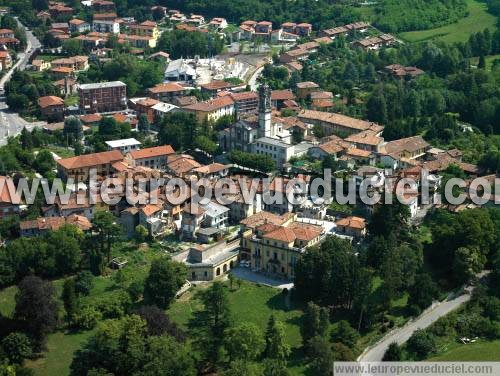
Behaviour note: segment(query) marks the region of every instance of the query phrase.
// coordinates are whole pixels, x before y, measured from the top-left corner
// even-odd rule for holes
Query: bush
[[[5,353],[5,354],[12,363],[21,364],[24,359],[30,357],[32,353],[31,343],[28,337],[24,333],[13,332],[7,336],[2,340],[1,345]]]
[[[107,296],[97,303],[97,308],[105,319],[120,318],[126,314],[129,309],[132,302],[128,293],[123,291],[111,296]]]
[[[430,355],[436,352],[437,347],[436,345],[435,336],[431,333],[427,331],[422,329],[417,329],[410,338],[407,343],[407,348],[410,354],[417,360],[421,360],[426,358]]]
[[[137,302],[141,297],[143,293],[144,289],[144,282],[142,281],[133,281],[129,286],[127,290],[132,301],[133,302]]]
[[[102,318],[102,313],[94,307],[90,306],[85,306],[80,311],[73,315],[72,320],[73,325],[78,328],[82,329],[87,330],[93,329]]]
[[[77,274],[75,278],[75,290],[77,294],[88,296],[93,286],[93,279],[94,277],[91,272],[87,271],[82,271]]]

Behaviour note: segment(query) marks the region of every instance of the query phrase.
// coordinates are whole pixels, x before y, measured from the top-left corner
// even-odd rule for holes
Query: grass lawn
[[[440,355],[427,359],[430,361],[500,361],[500,340],[492,341],[487,341],[479,340],[478,342],[469,344],[462,344],[455,342],[449,344]]]
[[[0,314],[4,316],[11,317],[14,311],[15,305],[15,295],[18,290],[16,286],[11,286],[0,291]]]
[[[455,23],[448,25],[432,29],[417,31],[404,32],[399,34],[402,39],[411,42],[416,42],[433,39],[438,39],[448,43],[461,42],[468,40],[470,34],[473,33],[484,30],[486,28],[495,29],[496,21],[496,17],[486,11],[486,4],[473,0],[465,0],[467,1],[469,15]]]
[[[489,56],[485,56],[486,70],[487,70],[491,71],[493,64],[494,61],[498,59],[499,61],[500,59],[500,55],[487,55]],[[471,64],[477,66],[479,59],[478,57],[471,59]]]

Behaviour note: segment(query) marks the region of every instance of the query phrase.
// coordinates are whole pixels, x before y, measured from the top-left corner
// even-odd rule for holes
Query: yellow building
[[[157,22],[147,20],[139,24],[129,26],[130,34],[134,35],[141,36],[151,37],[155,42],[154,44],[156,45],[156,41],[158,40],[160,35],[158,27],[156,23]]]
[[[293,279],[294,276],[295,266],[300,255],[305,252],[307,248],[317,244],[323,237],[323,228],[319,226],[297,221],[284,221],[284,225],[279,225],[268,222],[260,225],[250,232],[246,232],[241,244],[245,244],[251,255],[251,265],[254,270],[263,272],[275,277],[287,279]]]
[[[228,243],[224,240],[211,245],[196,245],[189,249],[186,259],[184,261],[188,268],[188,279],[191,281],[211,281],[228,273],[238,263],[239,247],[239,241],[235,241]]]

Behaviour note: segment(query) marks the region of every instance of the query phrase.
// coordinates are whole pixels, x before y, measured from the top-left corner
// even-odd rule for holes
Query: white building
[[[178,60],[171,61],[168,65],[165,71],[165,75],[164,76],[166,80],[173,81],[193,81],[197,79],[197,74],[195,68],[190,65],[183,59],[176,59]]]
[[[93,23],[93,30],[94,32],[107,33],[119,34],[120,32],[120,25],[119,23],[115,21],[103,20],[94,20]]]
[[[119,150],[124,154],[134,150],[138,150],[140,148],[141,142],[133,138],[129,138],[127,139],[115,140],[111,141],[107,141],[105,142],[108,147],[108,151],[115,150]]]

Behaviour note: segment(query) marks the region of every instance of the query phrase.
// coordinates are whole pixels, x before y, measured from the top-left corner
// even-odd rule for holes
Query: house
[[[179,107],[169,103],[161,102],[159,102],[154,105],[150,108],[153,112],[153,121],[156,121],[160,119],[167,114],[171,112],[174,112],[179,111]]]
[[[55,96],[45,96],[43,97],[39,97],[38,102],[42,116],[50,120],[62,120],[64,117],[65,106],[64,101],[62,98]]]
[[[395,43],[396,39],[392,35],[388,34],[384,34],[378,37],[371,37],[355,41],[354,45],[362,48],[366,50],[376,50],[383,46],[388,46]]]
[[[258,107],[258,94],[253,91],[247,91],[243,92],[232,92],[229,94],[234,101],[235,111],[237,114],[241,114],[251,112],[255,112]]]
[[[337,27],[323,30],[319,33],[320,37],[327,37],[333,40],[334,39],[340,36],[346,36],[349,34],[349,30],[345,27],[344,26],[341,26]]]
[[[148,93],[150,97],[159,101],[170,102],[176,97],[182,96],[190,90],[176,82],[170,82],[168,83],[162,83],[148,89]]]
[[[359,133],[360,131],[371,130],[377,135],[381,133],[383,129],[383,127],[375,123],[368,121],[358,119],[337,113],[333,113],[311,110],[303,110],[296,116],[302,121],[307,124],[318,125],[324,129],[326,135],[338,134],[342,136],[347,136],[355,133]]]
[[[150,59],[164,62],[166,63],[170,62],[170,56],[167,52],[161,51],[149,55],[148,59]]]
[[[319,91],[315,91],[310,94],[311,104],[311,108],[315,110],[322,111],[328,111],[329,109],[334,107],[333,99],[333,95],[331,92]]]
[[[15,38],[15,34],[13,30],[12,29],[8,29],[4,28],[5,29],[0,29],[0,38]]]
[[[83,125],[92,126],[98,125],[98,123],[102,120],[102,116],[98,114],[90,114],[86,115],[81,115],[79,118]]]
[[[49,12],[42,10],[37,13],[36,16],[38,19],[42,20],[43,24],[46,24],[47,20],[51,19],[49,18],[51,17]]]
[[[288,100],[295,100],[295,96],[293,92],[292,91],[288,89],[283,89],[285,90],[272,90],[271,93],[271,106],[279,110],[284,107],[284,102]]]
[[[281,28],[284,32],[294,34],[296,33],[296,28],[297,24],[294,22],[286,22],[281,25]]]
[[[57,87],[58,87],[61,94],[62,95],[67,96],[76,93],[76,89],[77,83],[76,79],[67,77],[60,80],[54,81],[53,84]]]
[[[43,207],[41,208],[45,218],[54,217],[64,217],[66,218],[75,215],[83,217],[90,221],[93,219],[96,210],[102,210],[106,208],[106,205],[100,199],[99,195],[92,196],[93,202],[85,191],[81,193],[72,193],[67,201],[61,202],[60,197],[56,197],[54,204]]]
[[[182,215],[181,226],[179,236],[181,240],[187,239],[188,240],[195,240],[197,232],[201,227],[203,221],[205,217],[205,210],[199,205],[188,204],[184,206]]]
[[[129,30],[130,34],[138,36],[143,36],[152,38],[156,42],[158,39],[160,34],[159,31],[158,26],[156,22],[149,20],[147,20],[139,24],[134,24],[129,26]]]
[[[227,29],[228,24],[225,18],[215,17],[209,22],[209,27],[217,31],[224,30],[226,27]]]
[[[127,158],[133,162],[134,166],[142,166],[147,167],[158,170],[165,170],[167,166],[167,162],[168,156],[175,153],[173,149],[170,145],[165,145],[161,146],[154,147],[137,150],[133,150],[128,153]]]
[[[284,43],[296,43],[299,38],[299,36],[295,34],[286,32],[282,29],[276,29],[278,30],[273,30],[271,33],[271,43],[275,44]]]
[[[320,86],[318,84],[308,81],[310,82],[299,82],[296,84],[297,90],[297,98],[300,99],[305,99],[309,97],[312,93],[319,90]]]
[[[254,28],[248,25],[242,24],[239,28],[239,39],[242,40],[250,41],[252,40],[255,33],[255,32]]]
[[[86,217],[74,214],[67,217],[40,217],[34,220],[20,221],[20,235],[23,237],[40,236],[50,231],[57,231],[62,226],[66,224],[70,224],[75,226],[82,231],[87,231],[92,228],[92,224]]]
[[[60,23],[52,23],[51,25],[51,29],[58,30],[60,30],[66,33],[69,33],[70,27],[68,23],[64,22]]]
[[[10,54],[8,51],[4,51],[0,50],[0,70],[5,70],[9,69],[12,65],[12,59]]]
[[[77,89],[80,101],[79,104],[80,110],[86,113],[105,112],[119,111],[127,108],[126,91],[126,85],[120,81],[110,81],[112,82],[107,82],[84,84],[78,84]]]
[[[190,18],[186,20],[186,23],[191,24],[195,24],[193,25],[199,26],[205,23],[205,20],[203,16],[202,15],[192,14],[191,14]]]
[[[255,24],[254,29],[255,30],[254,37],[259,37],[268,38],[270,35],[272,31],[272,22],[266,21],[260,21]]]
[[[362,33],[366,32],[370,25],[368,23],[364,22],[357,22],[346,25],[344,27],[352,33],[357,32]]]
[[[305,60],[309,56],[310,52],[306,50],[298,48],[295,49],[291,50],[290,50],[281,54],[280,53],[279,61],[284,64],[293,62],[299,60]]]
[[[229,96],[224,96],[207,101],[194,104],[183,107],[182,111],[194,113],[198,121],[202,123],[206,121],[210,122],[214,122],[224,116],[232,116],[235,111],[234,103],[233,99]]]
[[[297,34],[302,37],[308,36],[311,34],[312,30],[312,25],[308,23],[299,23],[298,25],[297,23],[295,30],[296,34]]]
[[[160,202],[159,204],[148,204],[140,208],[138,212],[139,218],[139,224],[143,226],[148,230],[149,236],[153,237],[153,238],[163,234],[166,230],[165,223],[162,219],[163,206]]]
[[[62,58],[51,61],[52,68],[71,68],[75,72],[84,71],[88,70],[89,66],[88,61],[88,56],[74,56],[69,58]]]
[[[358,239],[363,238],[366,234],[366,228],[367,226],[365,218],[354,216],[349,216],[344,218],[337,220],[336,225],[337,232],[341,234],[351,236]]]
[[[210,82],[205,84],[201,84],[200,87],[201,91],[208,94],[213,97],[217,95],[219,92],[230,89],[233,85],[225,81],[221,80],[214,80]]]
[[[261,271],[272,276],[289,280],[294,278],[295,272],[295,268],[299,256],[305,252],[307,248],[319,243],[322,240],[324,231],[322,226],[314,225],[294,220],[286,226],[269,223],[265,223],[255,228],[251,235],[245,238],[246,243],[251,257],[252,269],[258,272]]]
[[[191,281],[211,281],[228,273],[238,263],[239,251],[237,242],[227,243],[224,239],[216,243],[208,245],[195,245],[188,250],[187,257],[183,261],[186,265],[188,269],[188,274],[187,278]]]
[[[50,2],[49,5],[49,13],[51,17],[51,18],[56,19],[60,17],[70,17],[73,13],[74,12],[73,8],[66,6],[61,3],[54,2]]]
[[[115,162],[122,161],[124,157],[119,150],[113,150],[104,152],[83,155],[67,158],[62,158],[56,161],[57,165],[58,175],[66,181],[70,177],[74,178],[75,180],[84,181],[88,180],[91,169],[95,169],[98,176],[109,176],[114,170],[112,166]],[[80,180],[76,178],[80,176]]]
[[[20,196],[18,196],[14,182],[11,177],[4,176],[0,176],[0,219],[4,219],[20,214],[20,206],[21,200]]]
[[[336,161],[340,155],[344,154],[345,151],[350,148],[349,143],[344,141],[340,138],[335,136],[331,136],[335,138],[319,144],[312,147],[308,150],[308,154],[314,158],[322,160],[328,156],[333,157]]]
[[[171,173],[175,176],[182,178],[194,169],[200,167],[201,164],[194,160],[191,156],[185,155],[172,155],[167,158],[167,165],[166,170]]]
[[[392,64],[385,67],[383,72],[395,78],[400,79],[410,79],[415,78],[425,73],[424,71],[416,67],[410,66],[403,66],[399,64]]]
[[[47,70],[51,68],[51,62],[43,60],[36,59],[31,62],[32,69],[36,71],[43,71]]]
[[[115,10],[115,4],[113,1],[103,0],[93,0],[92,3],[92,9],[96,12],[114,12]]]
[[[141,144],[142,143],[137,140],[133,138],[130,138],[126,139],[106,141],[105,142],[106,146],[107,144],[108,151],[114,150],[118,150],[125,154],[134,150],[139,150]]]
[[[92,26],[92,30],[95,32],[102,33],[106,33],[119,34],[120,32],[120,24],[115,20],[106,20],[94,19],[93,22]]]
[[[208,203],[204,204],[199,204],[201,208],[203,208],[205,215],[202,223],[202,227],[209,228],[223,229],[227,227],[228,223],[228,216],[229,208],[228,208],[213,201],[209,201]]]
[[[117,20],[117,13],[115,12],[106,12],[104,13],[94,13],[93,16],[93,20],[106,21],[112,21]]]
[[[218,163],[212,163],[208,165],[201,166],[192,170],[192,172],[200,178],[215,179],[222,178],[227,176],[229,172],[230,165],[225,165]]]
[[[74,76],[74,72],[73,68],[65,67],[51,67],[50,71],[55,80],[56,79],[62,79],[69,78]]]
[[[345,141],[353,144],[356,148],[373,152],[380,152],[385,144],[383,137],[377,135],[377,133],[370,130],[366,130],[355,134],[353,134],[346,138]]]
[[[69,31],[72,33],[83,33],[89,31],[90,31],[91,27],[89,23],[83,20],[74,18],[69,21]]]
[[[406,138],[400,139],[387,142],[381,152],[384,154],[391,156],[403,161],[408,160],[412,160],[419,159],[425,156],[426,153],[430,146],[421,136],[414,136]]]

